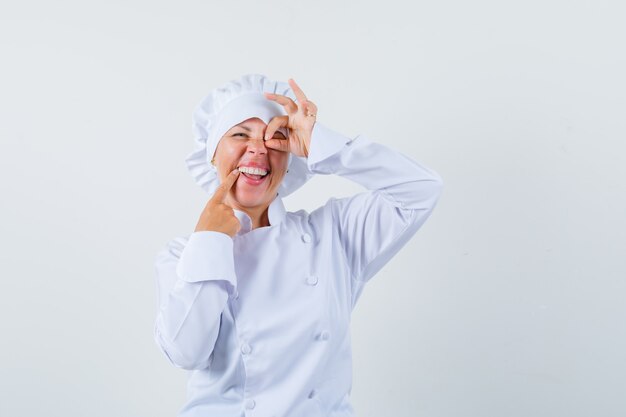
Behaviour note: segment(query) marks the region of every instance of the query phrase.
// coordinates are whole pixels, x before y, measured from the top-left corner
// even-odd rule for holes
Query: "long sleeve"
[[[233,254],[233,241],[229,236],[223,233],[208,231],[192,233],[188,239],[180,238],[172,240],[157,256],[155,264],[156,273],[158,310],[154,331],[155,340],[162,351],[173,365],[185,369],[203,369],[210,366],[213,348],[219,332],[221,314],[226,306],[229,297],[236,289]]]
[[[357,284],[353,298],[357,298],[362,284],[375,275],[409,240],[427,219],[434,208],[442,191],[443,181],[437,173],[402,154],[378,143],[373,142],[362,136],[352,139],[335,132],[316,122],[313,131],[309,155],[307,161],[310,170],[317,174],[334,174],[344,177],[365,187],[368,191],[346,198],[330,200],[332,216],[347,263]]]

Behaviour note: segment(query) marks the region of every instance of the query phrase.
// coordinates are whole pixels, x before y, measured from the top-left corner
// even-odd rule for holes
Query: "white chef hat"
[[[185,160],[189,171],[196,182],[209,194],[213,194],[220,182],[216,168],[211,162],[218,143],[222,136],[235,125],[253,117],[257,117],[267,124],[273,117],[286,114],[282,106],[266,98],[262,93],[267,92],[288,96],[295,101],[295,95],[287,83],[268,80],[266,76],[259,74],[249,74],[227,83],[209,93],[194,110],[192,126],[196,148]],[[283,197],[291,193],[301,186],[313,176],[307,165],[306,158],[298,157],[290,153],[289,158],[288,170],[277,192]],[[288,137],[286,130],[279,129],[284,133]]]

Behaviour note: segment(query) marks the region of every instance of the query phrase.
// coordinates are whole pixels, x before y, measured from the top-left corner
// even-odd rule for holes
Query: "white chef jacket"
[[[190,370],[187,402],[180,412],[179,417],[287,417],[354,416],[349,400],[352,374],[351,364],[350,315],[365,285],[412,237],[430,215],[442,191],[442,179],[437,173],[400,153],[359,135],[352,140],[316,122],[312,134],[307,165],[313,173],[339,175],[362,185],[369,190],[347,198],[331,198],[326,204],[310,213],[303,210],[287,213],[279,195],[268,208],[269,226],[251,230],[251,220],[245,212],[234,210],[242,228],[234,238],[220,232],[202,231],[170,241],[156,258],[156,270],[159,308],[155,326],[156,342],[170,362],[177,367]]]

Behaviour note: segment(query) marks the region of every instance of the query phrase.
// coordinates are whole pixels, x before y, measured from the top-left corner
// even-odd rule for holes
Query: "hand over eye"
[[[274,117],[268,124],[265,135],[266,146],[270,148],[282,151],[289,151],[298,156],[308,157],[309,150],[312,131],[316,120],[317,112],[317,107],[314,103],[307,99],[304,93],[293,79],[289,79],[289,83],[296,96],[298,105],[289,97],[282,95],[270,93],[265,93],[265,97],[280,104],[285,108],[287,115]],[[276,131],[279,127],[287,127],[289,130],[289,136],[287,141],[279,139],[271,139]]]

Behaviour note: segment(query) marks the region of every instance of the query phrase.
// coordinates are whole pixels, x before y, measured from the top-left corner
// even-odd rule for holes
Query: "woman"
[[[186,159],[190,170],[197,182],[211,195],[193,233],[189,237],[174,239],[159,254],[156,262],[159,309],[155,327],[155,340],[171,363],[180,368],[191,370],[187,403],[178,415],[234,417],[245,415],[274,416],[353,416],[350,403],[351,373],[350,315],[367,281],[375,275],[410,239],[430,215],[441,192],[443,182],[438,174],[405,156],[359,135],[352,140],[316,122],[317,109],[292,79],[288,84],[272,81],[261,75],[247,75],[212,92],[194,112],[194,128],[199,148]],[[352,180],[369,190],[348,198],[332,199],[315,211],[286,212],[281,198],[305,183],[314,174],[334,174]]]

